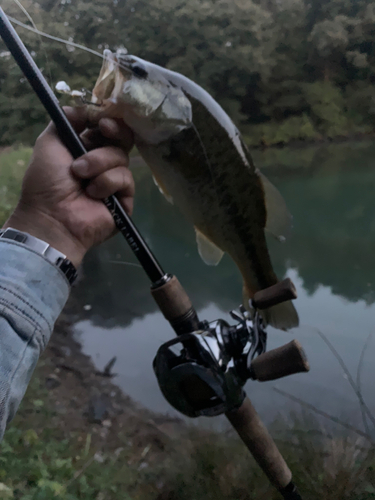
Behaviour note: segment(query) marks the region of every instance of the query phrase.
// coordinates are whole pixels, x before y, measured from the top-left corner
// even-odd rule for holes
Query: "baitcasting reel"
[[[262,320],[257,312],[253,320],[248,312],[242,306],[239,311],[232,311],[231,316],[239,322],[232,327],[225,321],[220,319],[209,323],[205,321],[201,322],[199,330],[191,333],[184,334],[164,344],[160,347],[154,360],[154,368],[161,391],[170,404],[184,414],[190,417],[219,415],[242,404],[245,394],[242,388],[247,379],[251,377],[251,360],[258,354],[265,352],[267,335],[263,327]]]
[[[180,412],[190,417],[207,416],[216,416],[240,407],[245,397],[243,386],[248,379],[263,381],[276,379],[294,373],[308,371],[309,367],[306,357],[299,342],[295,340],[283,346],[266,353],[267,332],[257,305],[253,300],[253,309],[249,312],[242,306],[237,310],[231,311],[231,317],[238,322],[232,326],[220,319],[209,323],[205,321],[199,323],[199,329],[193,332],[180,335],[176,338],[163,344],[159,349],[154,360],[153,365],[161,391],[169,403]]]

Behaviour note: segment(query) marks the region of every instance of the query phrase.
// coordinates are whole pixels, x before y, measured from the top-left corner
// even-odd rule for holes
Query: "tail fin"
[[[299,326],[299,319],[298,314],[292,302],[293,301],[287,301],[261,311],[262,316],[266,324],[272,326],[277,329],[286,330]],[[243,293],[244,306],[248,309],[249,300],[251,297],[247,290],[246,286],[244,286]]]
[[[293,301],[287,301],[264,310],[261,313],[266,324],[268,324],[278,329],[287,330],[299,326],[299,319],[298,314],[292,302]]]

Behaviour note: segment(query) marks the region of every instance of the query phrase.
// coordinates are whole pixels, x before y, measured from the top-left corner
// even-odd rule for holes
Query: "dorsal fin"
[[[267,218],[265,229],[280,241],[284,241],[289,236],[292,226],[292,217],[288,210],[284,199],[277,189],[258,169],[257,173],[261,180],[264,189]]]
[[[284,241],[289,236],[292,226],[292,217],[288,210],[284,199],[275,186],[257,169],[256,169],[248,148],[241,138],[240,139],[243,151],[251,169],[255,169],[255,171],[259,177],[263,186],[265,198],[266,211],[267,215],[265,230],[267,231],[280,241]]]

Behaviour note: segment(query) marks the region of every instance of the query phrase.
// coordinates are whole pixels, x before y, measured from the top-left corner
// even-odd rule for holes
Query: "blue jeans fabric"
[[[16,242],[0,239],[0,440],[2,439],[7,423],[14,417],[23,396],[40,355],[47,345],[57,318],[61,312],[69,296],[70,286],[61,271],[39,254]]]

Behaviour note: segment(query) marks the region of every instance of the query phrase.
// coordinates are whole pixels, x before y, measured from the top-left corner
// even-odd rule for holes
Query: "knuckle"
[[[118,169],[120,170],[121,190],[128,192],[133,190],[133,180],[132,176],[130,172],[126,166],[123,166]]]
[[[129,181],[130,181],[127,174],[127,170],[125,168],[121,168],[122,184],[125,188],[126,187],[129,185]]]
[[[85,157],[86,161],[87,160],[89,166],[89,170],[93,175],[98,174],[105,169],[106,159],[103,155],[100,149],[95,149],[86,154]]]
[[[71,106],[69,106],[65,105],[64,107],[63,105],[63,110],[66,114],[70,113],[75,109]]]
[[[122,149],[118,147],[113,146],[112,148],[111,146],[111,153],[113,156],[113,157],[117,159],[120,165],[126,163],[128,157],[125,151]]]
[[[108,172],[101,175],[95,179],[95,182],[97,186],[98,190],[106,194],[112,192],[113,188],[114,182],[111,176]]]
[[[94,167],[99,171],[104,171],[108,170],[112,168],[116,165],[123,162],[123,157],[120,149],[108,146],[106,147],[98,148],[88,153],[92,162]]]
[[[135,189],[135,182],[132,173],[128,170],[126,170],[127,174],[128,184],[129,191],[132,196],[134,195]]]

